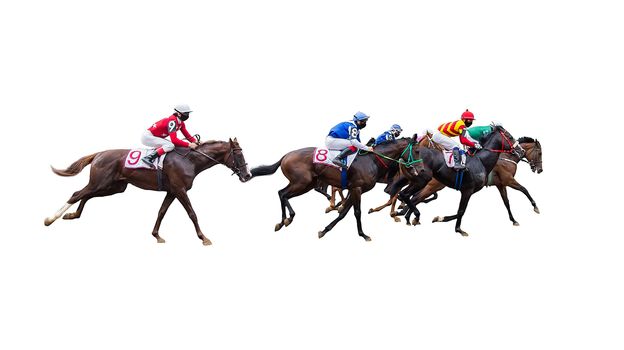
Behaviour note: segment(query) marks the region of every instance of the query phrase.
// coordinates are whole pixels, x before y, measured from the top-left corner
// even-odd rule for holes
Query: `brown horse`
[[[423,170],[418,147],[413,147],[416,143],[416,135],[412,138],[404,138],[377,146],[374,153],[364,153],[355,158],[347,173],[349,194],[344,204],[344,208],[336,219],[317,234],[321,238],[346,216],[352,205],[357,223],[358,234],[369,242],[371,238],[363,233],[361,221],[361,195],[373,188],[379,179],[385,177],[391,162],[401,162],[408,165],[410,170],[414,175]],[[275,227],[276,231],[291,223],[295,215],[288,199],[307,193],[320,182],[336,187],[341,187],[341,173],[337,169],[312,162],[314,150],[313,146],[289,152],[273,165],[257,167],[251,170],[253,177],[274,174],[280,166],[289,183],[286,187],[278,191],[283,219]],[[288,208],[289,218],[285,215]]]
[[[499,158],[494,168],[488,177],[486,186],[496,186],[508,212],[509,218],[512,222],[514,226],[520,225],[514,218],[510,208],[506,187],[510,187],[519,191],[525,194],[531,203],[535,212],[539,214],[540,212],[535,202],[525,187],[518,183],[514,177],[516,173],[518,162],[526,158],[533,172],[541,173],[543,171],[542,164],[542,148],[540,142],[529,137],[522,137],[517,140],[525,152],[521,159],[516,153],[502,153]],[[423,199],[445,188],[446,186],[434,178],[421,190],[410,199],[414,205],[423,202]],[[415,217],[411,224],[418,225],[420,216],[419,213],[415,213]],[[408,210],[406,214],[406,219],[408,223],[411,212]]]
[[[63,207],[52,216],[45,219],[44,223],[47,227],[60,217],[72,204],[81,201],[76,212],[64,214],[63,219],[75,219],[80,217],[87,201],[92,198],[106,196],[124,192],[129,183],[143,189],[150,190],[163,190],[167,192],[158,214],[152,234],[160,244],[165,242],[158,233],[161,222],[171,203],[176,199],[183,205],[195,227],[197,235],[202,241],[204,245],[210,245],[211,241],[203,235],[187,194],[190,189],[197,174],[217,164],[225,165],[238,175],[241,182],[246,182],[252,177],[236,137],[227,141],[211,141],[203,143],[194,150],[183,148],[177,148],[168,154],[164,161],[160,182],[156,171],[151,169],[131,168],[124,167],[125,160],[130,150],[126,149],[108,150],[92,154],[81,158],[64,170],[59,170],[52,167],[54,173],[61,176],[74,176],[81,172],[87,165],[91,164],[89,183],[81,190],[74,193]]]

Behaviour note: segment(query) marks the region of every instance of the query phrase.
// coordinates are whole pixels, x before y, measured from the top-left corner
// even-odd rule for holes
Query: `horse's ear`
[[[416,142],[418,138],[418,137],[417,133],[414,133],[412,138],[414,143],[415,142]]]
[[[230,138],[229,137],[229,142],[232,143],[232,139]]]

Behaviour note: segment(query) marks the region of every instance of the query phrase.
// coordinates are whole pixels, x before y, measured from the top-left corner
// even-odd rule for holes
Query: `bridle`
[[[247,163],[241,164],[236,164],[236,158],[233,151],[238,150],[242,152],[242,147],[230,147],[230,151],[223,162],[219,161],[211,156],[199,150],[195,149],[191,150],[198,153],[215,162],[216,163],[224,165],[232,170],[234,172],[230,175],[238,175],[242,173],[242,168],[247,166]],[[228,159],[232,159],[230,167],[227,163]]]
[[[492,152],[499,153],[505,153],[514,154],[520,158],[521,160],[524,156],[525,151],[521,148],[523,147],[519,147],[519,142],[516,140],[513,144],[511,141],[505,134],[502,130],[498,130],[498,132],[501,136],[502,140],[501,144],[501,148],[500,150],[496,149],[484,148]],[[505,145],[509,145],[510,149],[508,150],[505,149]],[[522,149],[522,152],[517,151],[516,148],[518,148]]]
[[[370,153],[374,154],[378,161],[386,168],[389,168],[381,158],[399,163],[399,165],[403,165],[406,167],[413,167],[415,163],[419,163],[423,161],[422,159],[414,159],[413,155],[413,151],[414,145],[418,145],[418,142],[411,140],[401,154],[398,159],[395,159],[374,151]],[[407,162],[402,159],[406,152],[408,152]]]

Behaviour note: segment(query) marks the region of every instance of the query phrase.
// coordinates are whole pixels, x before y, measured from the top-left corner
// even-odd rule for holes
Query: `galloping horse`
[[[463,175],[447,166],[443,155],[440,151],[427,148],[420,148],[421,155],[425,166],[433,172],[433,177],[445,186],[459,189],[461,196],[459,207],[456,215],[434,218],[432,222],[444,222],[456,219],[455,231],[464,236],[469,235],[461,227],[461,221],[467,207],[470,197],[485,186],[487,182],[487,176],[495,166],[501,153],[515,153],[522,157],[524,151],[510,133],[499,125],[494,125],[491,133],[483,137],[480,142],[484,147],[473,156],[468,158],[466,162],[466,168]],[[405,202],[412,211],[418,212],[413,202],[401,192],[398,198]]]
[[[197,174],[217,164],[223,164],[237,174],[241,182],[246,182],[252,177],[236,137],[227,141],[211,141],[203,143],[194,150],[187,150],[178,148],[168,154],[164,160],[161,183],[161,189],[168,191],[160,208],[152,234],[160,244],[165,242],[158,233],[161,222],[173,199],[178,199],[187,212],[195,227],[197,235],[202,241],[204,245],[210,245],[211,241],[202,234],[197,218],[186,192],[191,189],[193,181]],[[75,219],[80,217],[87,201],[92,198],[106,196],[124,192],[129,183],[143,189],[150,190],[159,190],[159,182],[156,171],[148,169],[124,168],[125,159],[130,150],[126,149],[117,149],[104,151],[82,157],[64,170],[59,170],[52,167],[52,171],[59,176],[74,176],[81,172],[87,165],[91,164],[89,183],[81,190],[74,193],[63,207],[52,216],[45,219],[44,223],[47,227],[60,217],[72,204],[81,201],[76,212],[64,214],[63,219]]]
[[[416,135],[412,138],[404,138],[377,146],[374,153],[365,153],[356,157],[347,173],[349,194],[345,202],[344,208],[336,219],[317,234],[321,238],[346,216],[352,205],[357,223],[358,234],[367,241],[372,240],[362,231],[361,216],[361,195],[373,188],[378,180],[386,175],[390,162],[400,162],[407,165],[414,176],[423,169],[418,147],[413,147],[416,143]],[[325,165],[312,163],[314,150],[313,146],[289,152],[273,165],[257,167],[251,170],[253,176],[273,175],[280,166],[289,183],[286,187],[278,191],[283,219],[275,227],[276,231],[291,223],[295,215],[288,199],[304,194],[314,188],[319,181],[335,187],[341,187],[341,172],[334,168],[329,168]],[[289,218],[285,215],[288,208]]]
[[[491,173],[489,174],[486,186],[496,186],[500,192],[501,196],[509,215],[510,219],[515,226],[520,225],[513,217],[511,212],[507,195],[506,187],[511,187],[525,194],[533,206],[535,212],[539,213],[538,207],[526,188],[517,182],[514,177],[516,173],[518,161],[524,161],[529,163],[532,171],[539,173],[543,172],[542,163],[542,150],[541,145],[538,141],[528,137],[522,137],[518,139],[520,146],[525,150],[524,156],[521,160],[516,153],[502,153],[497,163]],[[447,187],[434,178],[423,188],[417,192],[406,190],[410,193],[415,193],[411,199],[412,204],[427,203],[433,200],[437,199],[437,192]],[[394,218],[396,222],[399,222],[397,215],[405,215],[407,225],[410,225],[410,217],[412,213],[410,209],[406,207],[404,212],[398,213],[392,211],[390,215]],[[375,212],[380,210],[391,204],[394,206],[398,197],[398,193],[392,197],[393,192],[389,192],[392,198],[384,205],[374,209],[370,209],[369,213]],[[433,148],[431,141],[427,139],[420,140],[421,147]],[[413,225],[421,224],[418,212],[412,222]]]

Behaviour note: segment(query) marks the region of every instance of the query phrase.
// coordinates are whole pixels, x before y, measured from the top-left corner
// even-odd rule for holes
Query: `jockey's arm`
[[[462,128],[462,131],[459,137],[461,144],[471,147],[475,147],[475,142],[471,141],[471,139],[467,132],[466,128]]]
[[[188,141],[193,143],[197,143],[197,141],[187,130],[185,124],[182,124],[180,130],[181,130],[183,135],[185,136]]]
[[[357,139],[353,138],[355,139],[350,139],[352,147],[353,146],[354,146],[359,149],[366,151],[370,151],[371,149],[372,148],[363,144]]]
[[[177,132],[175,131],[169,135],[172,142],[175,146],[182,147],[189,147],[189,142],[183,141],[185,140],[180,140],[177,136]]]

